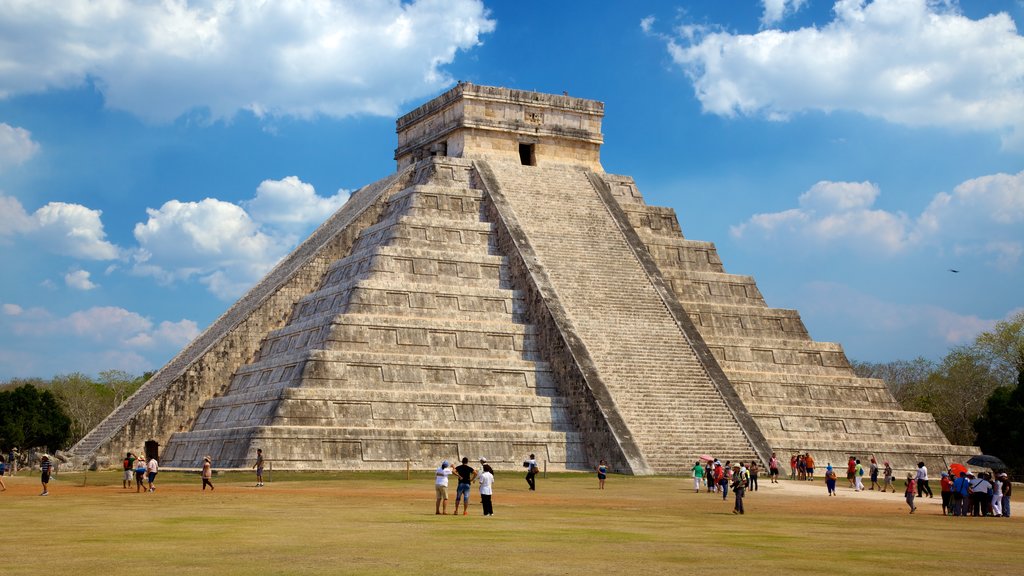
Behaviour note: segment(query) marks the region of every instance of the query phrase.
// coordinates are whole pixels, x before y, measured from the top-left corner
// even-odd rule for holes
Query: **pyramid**
[[[772,453],[812,452],[819,461],[844,462],[849,455],[873,455],[905,468],[922,459],[943,466],[978,451],[975,447],[950,445],[930,414],[903,411],[881,380],[856,378],[840,345],[812,341],[796,311],[768,308],[751,277],[726,273],[712,243],[685,239],[672,209],[646,206],[632,178],[605,173],[600,162],[602,102],[463,83],[398,119],[397,173],[361,189],[277,267],[70,451],[79,461],[103,464],[144,445],[168,467],[196,467],[208,453],[220,468],[249,467],[261,448],[277,470],[384,470],[434,468],[442,458],[485,457],[498,468],[516,468],[532,452],[550,470],[588,470],[605,458],[613,470],[634,474],[681,473],[703,453],[734,461],[767,460]]]

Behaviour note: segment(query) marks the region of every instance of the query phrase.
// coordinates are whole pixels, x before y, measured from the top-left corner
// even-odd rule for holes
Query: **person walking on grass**
[[[953,481],[947,472],[942,472],[940,482],[943,515],[953,515]]]
[[[870,490],[875,490],[876,486],[881,487],[878,483],[879,468],[877,464],[876,460],[873,455],[870,459],[870,464],[869,468],[871,481],[871,486]]]
[[[153,493],[155,490],[155,479],[158,473],[159,468],[157,459],[155,456],[150,459],[147,465],[147,470],[148,492]]]
[[[439,515],[448,514],[446,510],[448,498],[447,488],[448,486],[448,479],[452,472],[449,466],[449,462],[445,459],[435,473],[435,487],[436,499],[435,514]]]
[[[260,487],[264,486],[263,477],[264,463],[264,459],[262,449],[257,449],[257,456],[256,461],[253,467],[256,471],[257,480],[256,487]]]
[[[855,462],[855,490],[859,492],[864,490],[862,480],[864,473],[864,469],[859,459]]]
[[[458,478],[457,491],[455,502],[454,515],[458,515],[458,511],[460,500],[463,502],[463,515],[468,515],[468,501],[471,485],[477,476],[477,472],[472,467],[468,465],[468,457],[463,457],[459,466],[455,467],[454,471]]]
[[[740,465],[736,464],[733,469],[733,480],[731,485],[735,498],[733,514],[744,514],[743,498],[744,498],[747,483],[745,475],[741,471]]]
[[[894,485],[895,477],[891,465],[889,461],[884,461],[883,466],[884,464],[883,476],[884,474],[884,484],[882,487],[882,492],[886,492],[887,490],[891,488],[892,492],[895,493],[895,489]]]
[[[847,478],[850,488],[855,488],[856,466],[857,462],[854,456],[850,456],[847,465]]]
[[[535,491],[535,478],[539,470],[536,460],[535,454],[531,453],[528,460],[524,461],[524,465],[528,470],[525,478],[529,486],[529,491]]]
[[[134,468],[134,472],[136,491],[138,493],[142,491],[145,479],[147,468],[146,462],[144,458],[140,457],[135,460]]]
[[[1003,472],[999,475],[1003,483],[1002,492],[1002,503],[1001,501],[1002,516],[1007,518],[1011,517],[1010,504],[1010,498],[1012,490],[1012,483],[1009,479],[1007,473]]]
[[[769,461],[769,473],[770,483],[778,483],[779,467],[779,461],[775,453],[773,452]]]
[[[48,485],[53,467],[47,455],[42,455],[40,466],[42,490],[40,496],[48,496]]]
[[[703,479],[704,475],[704,467],[699,460],[697,461],[692,469],[693,475],[695,493],[699,493]],[[602,483],[603,486],[603,480]]]
[[[749,489],[756,492],[758,489],[758,478],[760,471],[757,461],[752,461],[750,467],[748,471],[749,475]]]
[[[930,488],[927,468],[923,461],[918,463],[917,476],[916,474],[917,486],[917,496],[921,498],[923,494],[927,494],[929,498],[933,498],[933,494]]]
[[[212,477],[212,468],[211,457],[208,455],[204,457],[201,475],[202,479],[202,490],[205,492],[207,484],[210,488],[213,492],[214,487],[211,481]]]
[[[830,463],[828,463],[825,474],[826,484],[829,496],[836,496],[836,487],[837,475],[834,469]]]
[[[916,487],[916,481],[914,473],[908,471],[905,483],[905,497],[907,504],[910,509],[910,514],[913,514],[916,510],[914,503]]]
[[[494,478],[492,468],[487,464],[483,464],[483,471],[478,478],[483,516],[493,516],[493,510],[492,497]]]
[[[127,452],[125,457],[122,462],[123,468],[123,476],[122,480],[123,488],[130,488],[132,485],[132,478],[134,474],[134,462],[136,458],[131,452]]]
[[[607,473],[608,469],[606,461],[603,459],[601,459],[596,469],[599,482],[599,490],[604,490]]]

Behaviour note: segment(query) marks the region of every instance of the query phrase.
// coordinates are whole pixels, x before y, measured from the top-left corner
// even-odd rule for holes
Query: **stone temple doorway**
[[[146,460],[157,459],[159,462],[159,450],[160,446],[159,443],[154,440],[149,440],[145,442],[144,448]]]

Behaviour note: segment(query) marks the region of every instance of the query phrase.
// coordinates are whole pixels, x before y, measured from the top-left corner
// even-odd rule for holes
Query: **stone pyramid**
[[[596,101],[463,83],[398,120],[397,173],[354,193],[346,205],[72,450],[81,461],[109,462],[144,445],[168,467],[194,467],[209,453],[220,468],[251,466],[260,447],[277,469],[431,469],[443,458],[484,456],[497,467],[514,468],[532,452],[551,470],[585,470],[605,458],[615,471],[637,474],[684,472],[703,453],[741,462],[806,451],[838,464],[849,455],[875,455],[905,467],[920,459],[946,464],[978,450],[949,444],[930,415],[903,411],[881,381],[855,377],[840,345],[811,341],[796,311],[768,308],[751,277],[726,274],[712,243],[684,239],[673,210],[646,206],[632,178],[604,173],[600,161],[602,104]]]

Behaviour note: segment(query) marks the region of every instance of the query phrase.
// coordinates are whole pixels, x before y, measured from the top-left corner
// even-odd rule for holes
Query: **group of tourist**
[[[468,465],[469,459],[463,456],[460,465],[452,468],[446,459],[435,472],[435,493],[436,497],[435,514],[440,515],[447,515],[447,511],[449,476],[455,474],[458,481],[453,515],[458,515],[460,502],[463,506],[463,515],[468,515],[469,494],[473,483],[478,482],[482,508],[484,516],[493,516],[492,494],[494,479],[493,470],[484,457],[479,458],[482,472],[478,473],[474,468]],[[536,471],[531,475],[527,473],[531,491],[535,489],[534,478]],[[535,456],[531,455],[531,461]]]
[[[143,491],[143,484],[148,484],[145,491],[150,493],[155,491],[155,480],[159,470],[159,465],[156,457],[150,458],[148,462],[143,457],[139,457],[131,452],[127,452],[125,457],[122,462],[123,472],[123,488],[130,489],[134,483],[137,493]]]
[[[942,473],[940,485],[943,515],[963,517],[969,516],[1010,517],[1010,498],[1012,491],[1012,484],[1006,472],[996,474],[981,472],[976,475],[969,471],[961,470],[955,473],[951,470]],[[913,503],[914,495],[913,481],[918,481],[919,474],[913,478],[908,473],[907,486],[905,494],[912,513],[916,510]],[[916,489],[920,497],[920,488]]]
[[[814,481],[815,461],[809,452],[802,454],[795,454],[791,455],[790,466],[791,471],[790,480]]]

